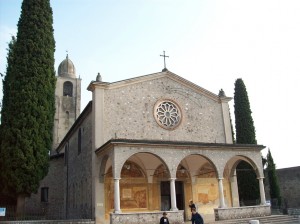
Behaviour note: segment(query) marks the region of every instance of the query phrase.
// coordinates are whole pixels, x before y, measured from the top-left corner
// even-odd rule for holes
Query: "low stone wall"
[[[0,221],[1,224],[36,224],[34,223],[39,224],[95,224],[95,221],[88,219],[89,220],[84,219],[82,220],[32,220],[8,221]]]
[[[163,212],[159,211],[160,212],[151,212],[131,213],[118,213],[120,214],[112,213],[110,215],[110,224],[158,224]],[[170,223],[175,224],[184,224],[184,211],[180,210],[181,211],[170,211],[166,212],[168,213],[167,217],[168,217]]]
[[[288,215],[299,216],[300,216],[300,208],[288,208],[287,211]]]
[[[215,208],[214,210],[215,216],[215,220],[224,220],[235,219],[248,218],[255,217],[270,216],[271,214],[271,210],[269,205],[265,205],[261,206],[251,206],[243,207],[223,208]]]

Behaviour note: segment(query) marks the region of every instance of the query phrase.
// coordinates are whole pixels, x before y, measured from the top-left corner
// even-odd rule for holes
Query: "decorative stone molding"
[[[154,115],[155,119],[159,126],[165,129],[172,130],[179,126],[180,122],[181,124],[182,116],[181,109],[175,101],[168,99],[164,100],[161,100],[156,103],[154,107]]]

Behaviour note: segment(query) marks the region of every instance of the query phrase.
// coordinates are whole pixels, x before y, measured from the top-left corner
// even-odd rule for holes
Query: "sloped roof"
[[[101,88],[108,89],[112,89],[119,88],[124,86],[131,85],[142,82],[149,81],[165,77],[167,77],[189,88],[194,90],[196,92],[206,96],[215,101],[220,101],[220,97],[217,95],[209,91],[182,77],[170,71],[166,71],[162,72],[154,73],[150,74],[136,77],[119,81],[110,83],[108,82],[102,82],[92,81],[89,85],[87,89],[92,92],[97,86]],[[232,99],[230,97],[223,97],[224,99],[226,98],[228,101]]]

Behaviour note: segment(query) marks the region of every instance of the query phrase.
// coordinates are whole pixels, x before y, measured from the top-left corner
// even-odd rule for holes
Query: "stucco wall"
[[[195,92],[195,91],[180,84],[166,77],[161,78],[112,89],[105,90],[104,103],[104,130],[106,130],[104,137],[104,143],[112,138],[148,139],[169,140],[176,140],[205,142],[216,143],[225,143],[224,125],[222,115],[222,108],[220,103],[215,101],[208,97]],[[175,101],[181,109],[182,115],[182,122],[176,129],[171,131],[161,128],[156,122],[153,113],[155,103],[161,99],[170,99]]]

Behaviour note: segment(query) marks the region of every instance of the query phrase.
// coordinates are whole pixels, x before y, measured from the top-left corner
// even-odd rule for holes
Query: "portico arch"
[[[251,205],[265,204],[265,195],[263,183],[263,172],[261,164],[257,164],[257,160],[251,158],[243,155],[236,155],[229,159],[225,166],[224,173],[229,173],[228,180],[230,182],[231,188],[232,202],[230,206],[235,207]],[[246,178],[252,180],[255,187],[257,188],[251,189],[246,189],[249,185],[242,186],[244,185],[239,184],[239,178]],[[257,189],[257,194],[258,194],[256,199],[260,200],[260,201],[249,199],[243,194],[247,192],[252,192],[251,195],[255,194],[255,189]],[[245,181],[241,181],[241,183]]]
[[[123,155],[119,180],[120,210],[123,212],[132,212],[155,211],[161,209],[160,190],[160,183],[159,178],[169,181],[170,177],[170,173],[167,164],[157,155],[150,152],[134,152],[128,157]],[[106,216],[108,217],[109,213],[115,211],[114,205],[115,196],[114,192],[115,186],[113,171],[113,164],[110,164],[110,167],[106,170],[105,181],[106,212]]]
[[[189,200],[193,200],[193,201],[198,209],[198,211],[205,215],[209,215],[213,217],[214,212],[214,208],[219,206],[219,201],[218,178],[219,176],[216,165],[214,163],[210,158],[205,155],[195,152],[187,155],[181,160],[177,166],[177,170],[176,175],[177,181],[182,181],[184,188],[184,203],[185,217],[189,218],[191,214],[189,206]]]

